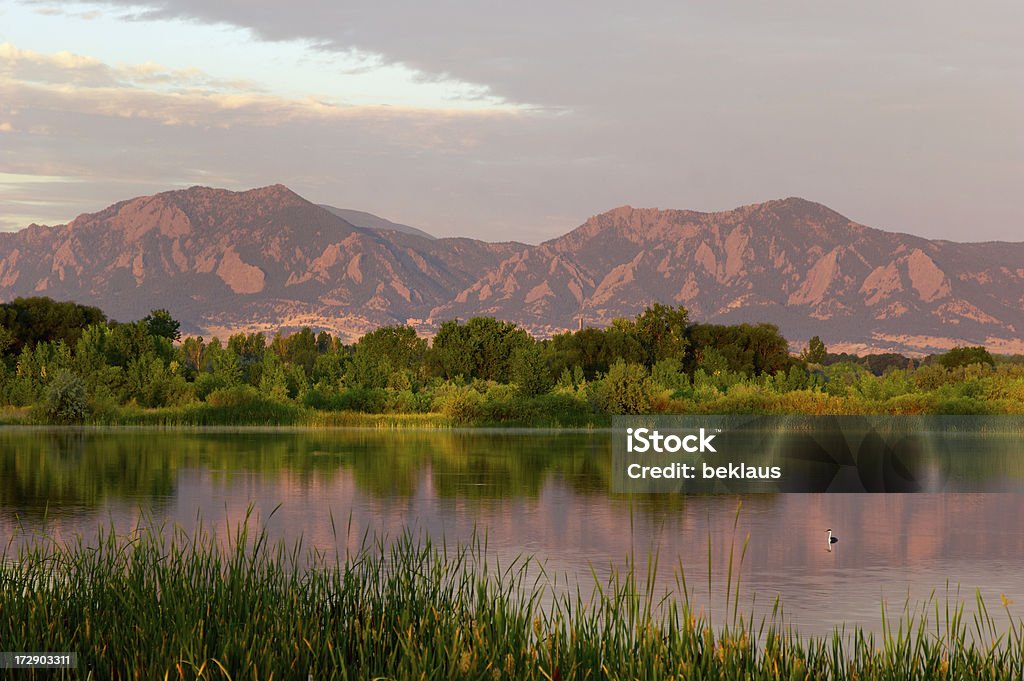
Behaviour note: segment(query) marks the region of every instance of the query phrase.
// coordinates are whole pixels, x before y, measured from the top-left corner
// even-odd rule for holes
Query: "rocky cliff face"
[[[239,193],[199,187],[128,200],[58,227],[33,226],[0,240],[0,296],[43,295],[98,305],[118,320],[143,317],[152,307],[167,307],[191,330],[222,334],[239,330],[275,331],[309,325],[356,336],[383,323],[404,322],[449,299],[451,290],[469,285],[481,270],[494,265],[513,250],[513,246],[466,240],[435,240],[400,233],[358,228],[278,185]]]
[[[930,352],[960,343],[985,344],[998,351],[1024,351],[1024,243],[959,244],[885,232],[858,225],[823,206],[800,199],[786,199],[715,213],[622,207],[594,217],[568,234],[536,246],[514,243],[493,244],[469,239],[434,239],[394,231],[359,228],[279,185],[239,193],[199,187],[126,201],[59,227],[32,226],[15,234],[0,234],[0,299],[37,294],[98,305],[119,320],[141,317],[154,307],[168,307],[190,330],[222,334],[235,331],[294,329],[307,324],[353,338],[380,324],[411,323],[427,333],[443,320],[485,314],[517,322],[542,335],[576,327],[581,316],[590,325],[606,325],[615,317],[634,315],[653,302],[685,305],[696,320],[722,322],[771,321],[795,342],[819,334],[833,349]]]
[[[960,343],[982,343],[1004,351],[1023,351],[1024,244],[993,243],[960,244],[880,231],[859,225],[818,204],[793,198],[715,213],[621,207],[593,218],[567,235],[511,256],[448,304],[434,311],[433,316],[464,316],[472,309],[550,329],[567,326],[566,315],[582,315],[587,323],[601,325],[654,302],[683,304],[695,319],[720,322],[771,321],[778,323],[789,338],[800,340],[817,334],[837,347],[852,350],[883,349],[930,352]]]

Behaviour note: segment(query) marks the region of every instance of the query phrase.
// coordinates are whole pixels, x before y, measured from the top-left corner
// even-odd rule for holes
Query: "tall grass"
[[[640,572],[632,561],[626,569],[568,591],[554,591],[542,565],[527,557],[502,565],[490,559],[484,539],[452,547],[404,534],[391,541],[364,539],[362,548],[346,556],[305,552],[300,544],[270,543],[265,532],[250,533],[248,520],[223,542],[201,528],[190,534],[178,528],[144,527],[125,536],[102,530],[91,543],[41,541],[5,549],[0,573],[0,648],[10,651],[78,651],[80,667],[70,678],[115,679],[560,679],[1021,679],[1024,654],[1022,622],[995,616],[978,597],[977,614],[967,618],[958,592],[937,596],[919,610],[908,607],[895,619],[883,608],[883,632],[879,639],[859,629],[803,639],[783,623],[779,601],[761,621],[738,614],[739,583],[729,582],[733,611],[722,624],[691,608],[683,574],[675,592],[656,593],[657,556]],[[52,678],[51,672],[22,672],[17,678]]]

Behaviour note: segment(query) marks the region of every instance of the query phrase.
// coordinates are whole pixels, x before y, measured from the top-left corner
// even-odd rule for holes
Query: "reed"
[[[123,536],[105,529],[87,543],[80,538],[62,544],[44,537],[4,549],[0,570],[0,641],[5,651],[78,651],[80,669],[66,678],[113,679],[600,679],[1022,679],[1023,622],[994,612],[977,596],[974,615],[967,616],[959,592],[949,589],[918,608],[907,604],[896,617],[883,607],[883,631],[879,638],[859,629],[835,631],[831,636],[805,639],[784,624],[780,601],[759,621],[738,611],[739,581],[730,577],[725,621],[715,624],[704,611],[694,612],[681,570],[674,591],[656,593],[657,555],[648,556],[643,570],[635,562],[589,584],[560,589],[541,563],[526,556],[503,565],[489,556],[485,536],[454,547],[405,533],[391,540],[364,537],[360,548],[343,556],[305,550],[300,543],[271,543],[266,533],[251,531],[249,518],[223,539],[200,527],[192,533],[150,524]],[[54,678],[53,672],[18,672],[18,678]]]

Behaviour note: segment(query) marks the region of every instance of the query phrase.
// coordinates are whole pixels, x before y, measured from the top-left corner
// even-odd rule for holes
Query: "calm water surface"
[[[249,508],[273,537],[332,552],[357,549],[365,533],[396,535],[408,528],[451,543],[485,531],[492,556],[505,560],[528,553],[545,562],[548,571],[592,585],[592,568],[602,577],[625,565],[627,555],[659,555],[659,589],[676,588],[675,571],[682,566],[693,599],[721,621],[729,553],[747,548],[741,568],[741,610],[763,614],[780,595],[788,621],[805,633],[822,633],[843,622],[881,630],[881,602],[898,611],[908,597],[918,603],[936,589],[943,598],[948,584],[970,601],[979,588],[992,610],[1001,608],[1000,595],[1011,599],[1011,614],[1024,617],[1024,530],[1024,443],[1008,436],[993,457],[991,445],[970,470],[1005,492],[981,494],[790,494],[731,496],[618,496],[610,493],[611,438],[608,432],[584,433],[521,431],[245,431],[241,432],[71,431],[0,428],[0,544],[24,542],[36,530],[62,540],[80,533],[91,539],[101,524],[127,531],[148,516],[193,530],[198,519],[218,533],[243,521]],[[831,552],[826,551],[826,528],[842,539]],[[711,559],[711,591],[707,589],[709,550]]]

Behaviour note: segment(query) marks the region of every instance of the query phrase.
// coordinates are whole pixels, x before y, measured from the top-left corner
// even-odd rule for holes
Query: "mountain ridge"
[[[0,234],[0,300],[27,295],[47,295],[100,306],[116,319],[139,318],[155,307],[168,307],[190,332],[222,335],[233,332],[290,330],[306,326],[328,330],[350,340],[381,324],[407,323],[428,334],[443,320],[484,314],[514,321],[543,337],[584,323],[603,327],[619,316],[632,316],[654,302],[686,306],[694,320],[727,323],[769,321],[796,343],[818,334],[834,349],[931,352],[962,344],[983,344],[1003,352],[1024,352],[1020,331],[1024,328],[1024,243],[1002,242],[961,243],[881,230],[856,223],[822,204],[793,196],[716,212],[620,206],[591,217],[569,232],[536,245],[451,238],[357,225],[278,184],[239,192],[199,186],[125,200],[58,226],[32,225],[18,232]]]

